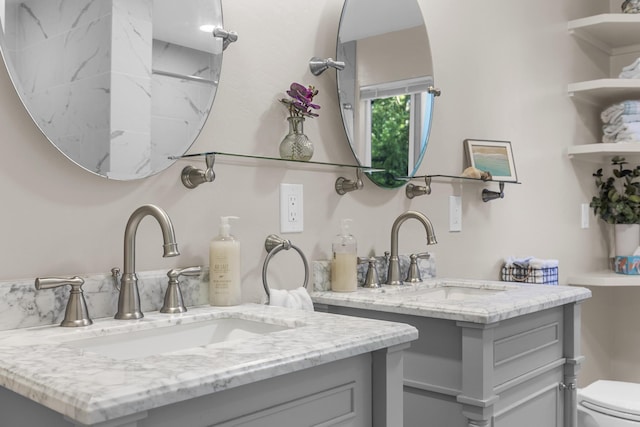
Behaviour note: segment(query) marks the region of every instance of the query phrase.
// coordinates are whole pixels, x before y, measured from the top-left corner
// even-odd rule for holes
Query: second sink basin
[[[257,336],[289,329],[292,329],[286,326],[239,318],[219,318],[208,320],[162,327],[104,336],[87,338],[66,342],[65,346],[92,352],[118,360],[135,359],[197,347],[201,347],[224,342],[247,339]]]
[[[437,300],[458,301],[481,298],[502,293],[509,290],[517,289],[518,285],[503,283],[505,284],[489,284],[477,285],[465,283],[460,283],[452,281],[443,281],[430,285],[413,285],[393,287],[386,287],[381,290],[382,293],[387,293],[390,297],[407,298],[414,300],[422,300],[426,301]]]
[[[443,286],[437,288],[417,290],[409,293],[406,295],[423,297],[427,299],[464,300],[470,298],[481,296],[487,296],[497,294],[505,291],[505,289],[478,288],[454,286]]]

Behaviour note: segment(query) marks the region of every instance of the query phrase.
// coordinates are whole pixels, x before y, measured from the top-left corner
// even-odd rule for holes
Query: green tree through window
[[[385,98],[379,98],[371,101],[371,155],[372,167],[384,169],[386,172],[375,173],[371,175],[373,181],[384,186],[396,187],[404,183],[393,177],[406,176],[408,172],[411,96],[407,94]]]

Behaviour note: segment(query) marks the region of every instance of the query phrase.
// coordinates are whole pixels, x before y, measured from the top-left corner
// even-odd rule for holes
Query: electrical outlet
[[[288,184],[280,183],[280,233],[303,232],[303,184]]]
[[[449,231],[454,232],[460,232],[462,229],[462,215],[461,196],[449,196]]]

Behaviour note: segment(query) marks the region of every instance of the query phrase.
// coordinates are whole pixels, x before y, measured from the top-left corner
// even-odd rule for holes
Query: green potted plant
[[[601,167],[594,175],[598,194],[592,198],[590,205],[596,215],[606,222],[615,226],[616,245],[616,256],[631,256],[640,243],[640,165],[633,168],[626,167],[628,163],[624,157],[616,156],[611,159],[612,171],[612,176],[605,177]],[[623,244],[627,239],[629,243]]]

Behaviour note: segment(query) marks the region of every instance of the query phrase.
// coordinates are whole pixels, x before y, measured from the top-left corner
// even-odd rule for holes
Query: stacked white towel
[[[640,141],[640,100],[627,100],[610,106],[601,113],[601,117],[603,124],[603,136],[602,141],[605,143],[627,142]]]
[[[304,287],[300,287],[293,290],[288,290],[270,289],[270,296],[269,305],[278,306],[304,310],[310,311],[314,311],[313,303],[310,296]]]
[[[640,57],[631,64],[622,68],[622,72],[619,74],[619,78],[623,78],[632,79],[640,78]]]

